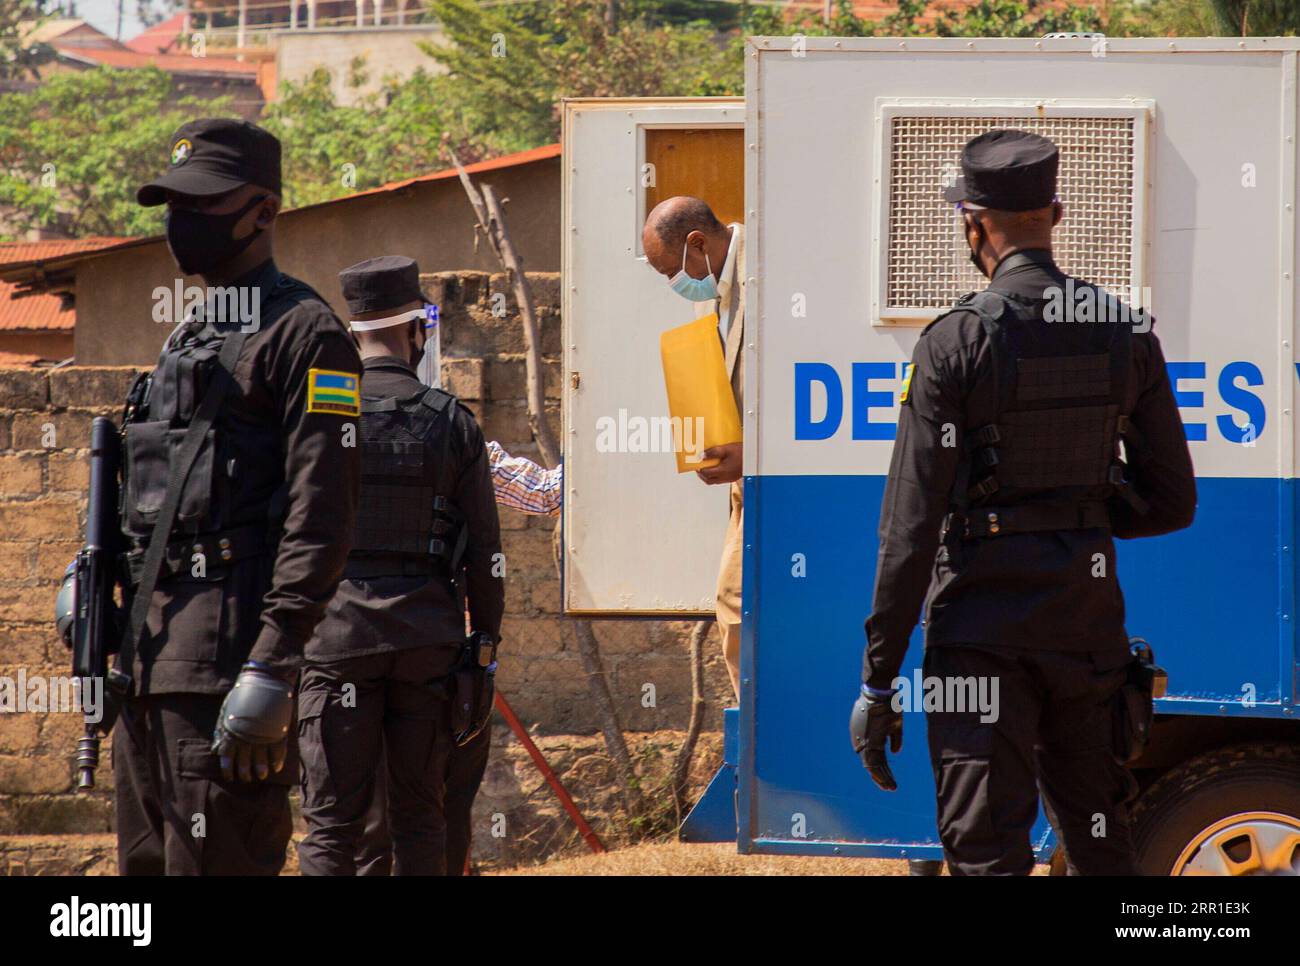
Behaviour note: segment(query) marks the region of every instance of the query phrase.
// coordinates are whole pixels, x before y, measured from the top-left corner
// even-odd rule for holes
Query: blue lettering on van
[[[822,362],[795,362],[794,367],[795,440],[824,440],[834,438],[844,421],[844,385],[835,366]],[[1262,437],[1267,420],[1267,409],[1260,395],[1250,390],[1266,384],[1261,369],[1252,362],[1240,360],[1227,363],[1218,375],[1217,388],[1220,401],[1235,412],[1214,417],[1220,436],[1228,442],[1245,445]],[[873,381],[897,378],[901,387],[911,363],[855,362],[851,364],[850,430],[853,440],[890,441],[896,438],[897,420],[872,419],[872,410],[894,409],[895,391],[871,387]],[[1180,410],[1204,410],[1205,398],[1203,388],[1187,384],[1207,379],[1207,364],[1202,361],[1166,362],[1174,400]],[[1185,437],[1190,441],[1207,441],[1209,425],[1198,412],[1191,422],[1184,418]],[[817,419],[813,418],[813,384],[820,384],[826,396],[825,412]],[[1300,363],[1296,363],[1297,376],[1300,380]]]
[[[1255,364],[1245,361],[1238,361],[1227,364],[1219,375],[1219,395],[1223,402],[1244,414],[1246,418],[1244,425],[1237,423],[1230,414],[1217,416],[1218,427],[1224,438],[1235,443],[1244,443],[1259,439],[1263,432],[1266,420],[1265,406],[1258,396],[1237,385],[1237,379],[1243,379],[1248,386],[1262,386],[1264,381],[1262,373]]]
[[[826,363],[807,362],[795,364],[795,440],[822,440],[831,438],[837,430],[841,420],[843,405],[843,391],[839,377],[833,366]],[[813,421],[812,416],[812,386],[814,382],[822,384],[826,395],[826,412],[821,420]]]
[[[853,409],[852,414],[852,438],[856,440],[892,440],[896,438],[897,422],[874,422],[870,420],[870,411],[874,408],[892,409],[894,402],[894,393],[887,391],[870,389],[870,380],[875,379],[891,379],[895,377],[897,366],[893,363],[869,362],[855,362],[852,366]]]
[[[1207,365],[1203,362],[1167,362],[1166,367],[1176,405],[1180,408],[1201,408],[1205,405],[1203,392],[1182,390],[1179,384],[1182,379],[1204,379]],[[1206,423],[1191,423],[1184,421],[1185,433],[1187,441],[1206,441]]]

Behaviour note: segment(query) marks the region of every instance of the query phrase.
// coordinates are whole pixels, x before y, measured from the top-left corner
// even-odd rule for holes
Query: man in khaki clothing
[[[678,195],[662,202],[649,213],[643,231],[643,248],[650,266],[667,278],[674,291],[697,304],[697,318],[717,312],[726,368],[743,418],[743,361],[742,354],[745,272],[743,223],[722,224],[703,200]],[[716,611],[727,667],[734,690],[739,698],[739,673],[743,524],[742,443],[736,442],[704,450],[704,458],[721,460],[717,465],[696,472],[708,485],[730,484],[730,514],[716,591]]]

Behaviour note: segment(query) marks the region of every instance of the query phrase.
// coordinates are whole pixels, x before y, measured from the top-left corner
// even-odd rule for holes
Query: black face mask
[[[979,257],[979,251],[983,246],[985,239],[984,230],[977,220],[974,221],[975,229],[979,236],[978,244],[969,250],[969,257],[971,262],[979,273],[988,277]]]
[[[424,319],[417,319],[409,323],[409,356],[408,361],[411,368],[417,370],[424,355],[427,344],[427,338],[422,344],[419,340],[423,325]]]
[[[264,230],[258,227],[245,238],[236,240],[232,236],[233,228],[245,214],[266,199],[266,194],[251,199],[243,208],[229,214],[212,214],[181,209],[169,209],[164,219],[167,244],[179,268],[186,274],[206,274],[243,252]]]

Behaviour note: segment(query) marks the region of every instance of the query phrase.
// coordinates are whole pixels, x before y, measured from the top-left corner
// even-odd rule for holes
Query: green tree
[[[137,17],[144,26],[148,27],[163,22],[182,9],[182,0],[136,0]]]
[[[161,210],[141,207],[134,201],[137,187],[164,171],[169,137],[179,125],[196,116],[234,116],[228,100],[172,99],[171,77],[159,69],[118,70],[102,68],[53,74],[31,92],[0,94],[0,203],[14,208],[10,221],[20,233],[33,228],[57,228],[73,236],[154,234],[161,228]]]
[[[1300,27],[1300,4],[1293,0],[1208,0],[1222,31],[1229,36],[1271,36],[1294,35]]]
[[[450,99],[444,93],[445,80],[422,70],[403,80],[385,80],[376,92],[362,96],[356,92],[369,80],[365,60],[353,60],[345,83],[354,93],[347,104],[339,104],[327,70],[319,69],[301,83],[282,83],[277,100],[270,104],[262,123],[282,140],[286,206],[294,207],[319,202],[416,175],[444,166],[440,158],[440,140],[448,125]],[[478,144],[461,142],[460,148],[470,159],[482,156],[487,150]]]
[[[446,91],[459,108],[455,135],[490,142],[502,150],[517,150],[557,139],[559,131],[559,100],[565,97],[657,96],[731,94],[743,90],[743,64],[731,52],[731,46],[707,24],[677,25],[653,22],[646,8],[622,8],[613,30],[607,26],[604,0],[560,0],[522,12],[509,5],[485,8],[470,0],[432,0],[429,9],[447,36],[447,45],[425,45],[426,52],[448,70]]]
[[[1221,32],[1221,26],[1211,5],[1205,0],[1151,0],[1139,8],[1145,16],[1148,36],[1212,36]]]
[[[25,38],[32,28],[47,19],[40,0],[8,0],[0,5],[0,90],[8,82],[39,79],[39,67],[54,57],[53,47],[43,43],[27,43]]]
[[[940,37],[1040,37],[1045,33],[1059,31],[1102,31],[1101,19],[1095,10],[1069,6],[1058,13],[1041,0],[980,0],[973,5],[957,10],[945,10],[936,22],[935,31]]]
[[[851,0],[836,0],[829,25],[825,22],[821,11],[805,6],[794,8],[771,5],[753,5],[742,2],[740,19],[742,26],[741,35],[736,40],[738,56],[743,56],[744,36],[787,36],[792,35],[857,37],[875,35],[875,24],[855,15]],[[914,5],[924,9],[924,0],[903,0],[903,5],[910,11]]]

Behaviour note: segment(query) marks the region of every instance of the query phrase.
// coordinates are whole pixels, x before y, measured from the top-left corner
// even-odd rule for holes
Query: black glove
[[[289,730],[294,718],[294,685],[263,666],[251,662],[244,665],[222,704],[213,738],[212,750],[219,758],[222,772],[227,781],[234,780],[236,772],[240,781],[251,782],[255,773],[258,780],[264,780],[273,772],[278,773],[283,769],[287,755]]]
[[[902,713],[893,708],[893,692],[879,696],[869,695],[864,689],[853,706],[850,723],[850,731],[854,751],[859,754],[873,781],[883,790],[896,791],[897,785],[886,756],[886,739],[889,739],[890,750],[896,754],[901,751],[903,724]]]
[[[451,722],[454,741],[459,748],[466,745],[487,726],[494,706],[494,678],[497,667],[496,656],[497,646],[493,635],[480,631],[468,637],[462,650],[461,661],[453,676],[454,692]]]

